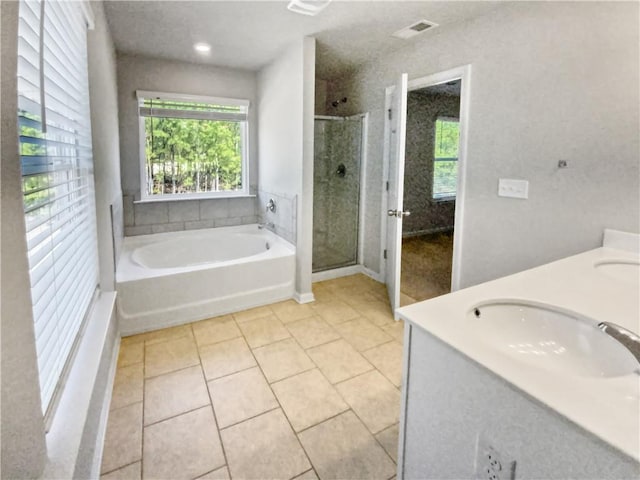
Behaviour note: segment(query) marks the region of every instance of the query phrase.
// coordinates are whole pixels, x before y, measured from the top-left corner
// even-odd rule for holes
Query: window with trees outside
[[[138,98],[140,125],[142,140],[141,151],[142,199],[171,198],[212,197],[247,193],[247,137],[249,100],[144,92],[138,91]]]
[[[433,170],[433,181],[432,198],[435,200],[444,200],[455,199],[457,188],[458,164],[459,132],[459,120],[455,118],[439,117],[435,123],[435,140]]]

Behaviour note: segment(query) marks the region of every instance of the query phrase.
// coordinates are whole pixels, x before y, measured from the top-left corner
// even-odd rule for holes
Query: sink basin
[[[598,322],[583,316],[548,305],[518,300],[497,300],[477,305],[468,312],[467,317],[469,321],[482,324],[482,340],[510,356],[535,367],[566,374],[593,377],[615,377],[629,374],[640,370],[640,365],[629,351],[618,342],[597,328]]]
[[[635,285],[640,286],[640,261],[605,260],[597,262],[594,266],[598,271],[611,278]]]

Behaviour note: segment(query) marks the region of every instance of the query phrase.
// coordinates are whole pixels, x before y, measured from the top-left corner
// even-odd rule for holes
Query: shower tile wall
[[[124,216],[125,236],[131,236],[156,233],[217,227],[258,223],[257,197],[228,198],[195,200],[185,200],[161,202],[134,203],[134,195],[124,195]]]
[[[314,183],[314,220],[313,267],[315,271],[356,264],[357,258],[361,140],[361,119],[354,120],[315,120]],[[338,168],[344,166],[344,176],[338,174]]]
[[[272,223],[275,225],[271,229],[278,235],[295,245],[297,240],[297,196],[280,193],[276,193],[258,190],[258,214],[260,223]],[[275,212],[267,211],[266,206],[271,198],[276,204]]]

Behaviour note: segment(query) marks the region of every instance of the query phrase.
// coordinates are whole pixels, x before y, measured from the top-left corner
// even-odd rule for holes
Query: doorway
[[[403,208],[412,213],[402,221],[402,241],[400,299],[401,306],[428,299],[451,292],[451,279],[456,195],[457,191],[459,147],[459,128],[461,79],[410,90],[407,96],[407,109]]]
[[[401,276],[403,237],[407,248],[406,255],[415,254],[413,261],[404,261],[405,265],[417,263],[416,259],[423,259],[424,268],[413,275],[421,285],[412,294],[423,299],[456,290],[460,287],[461,253],[465,187],[467,122],[469,107],[469,85],[471,66],[467,65],[425,77],[409,81],[406,74],[402,74],[396,84],[387,88],[385,106],[389,115],[385,117],[384,188],[381,231],[385,243],[381,252],[383,259],[383,273],[393,311],[401,305]],[[446,90],[449,94],[456,90],[458,114],[432,112],[430,121],[432,125],[431,148],[422,144],[416,151],[432,155],[431,164],[423,162],[423,173],[405,174],[405,155],[412,155],[412,147],[407,144],[416,142],[414,136],[407,138],[407,120],[409,92],[416,92],[415,100],[421,94],[434,94],[444,96]],[[417,181],[420,187],[421,194],[415,204],[414,226],[409,221],[412,214],[410,206],[405,204],[405,178],[411,176],[406,187],[413,190]],[[453,233],[450,225],[439,225],[432,220],[420,228],[420,220],[437,211],[444,218],[453,219]],[[431,244],[431,250],[439,250],[439,258],[447,260],[438,265],[428,259],[426,244]],[[435,287],[427,288],[425,277],[439,277]],[[411,241],[411,237],[428,236],[427,242]],[[402,305],[412,303],[416,298],[408,296],[403,298]],[[409,157],[409,169],[417,161]],[[436,135],[441,135],[441,142],[436,146]],[[437,87],[430,93],[428,87]],[[454,212],[449,215],[444,214],[448,210]],[[457,153],[455,140],[457,136]]]

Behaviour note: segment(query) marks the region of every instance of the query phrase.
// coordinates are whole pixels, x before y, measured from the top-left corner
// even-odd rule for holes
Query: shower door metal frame
[[[365,207],[366,182],[367,146],[368,127],[369,113],[365,112],[349,116],[314,115],[314,120],[322,120],[345,121],[360,118],[362,123],[361,128],[361,142],[359,188],[358,223],[358,237],[356,257],[356,264],[351,266],[341,267],[337,267],[334,269],[329,269],[313,273],[316,274],[335,270],[346,269],[359,268],[363,266],[364,234]]]

